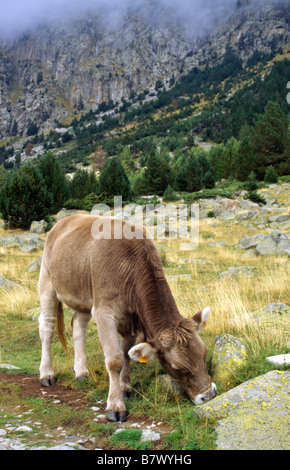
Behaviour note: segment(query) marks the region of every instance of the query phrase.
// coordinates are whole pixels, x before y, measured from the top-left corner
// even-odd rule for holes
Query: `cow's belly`
[[[66,295],[57,293],[57,297],[59,301],[65,304],[70,308],[75,311],[82,313],[86,313],[90,314],[92,309],[93,304],[92,299],[80,299],[71,295],[67,294]]]

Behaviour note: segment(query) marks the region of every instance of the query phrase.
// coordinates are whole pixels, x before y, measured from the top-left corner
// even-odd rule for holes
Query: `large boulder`
[[[48,223],[44,220],[40,220],[42,221],[33,221],[30,227],[30,232],[33,233],[40,234],[44,234],[46,230],[47,224]]]
[[[249,314],[252,318],[257,324],[270,325],[275,324],[279,320],[286,321],[290,321],[290,307],[283,303],[271,303],[266,306],[254,311]]]
[[[290,432],[289,401],[290,371],[273,371],[248,381],[217,397],[205,404],[195,407],[194,413],[200,418],[213,419],[218,421],[216,429],[217,436],[216,445],[219,450],[290,450]]]
[[[266,255],[277,254],[281,255],[290,253],[290,241],[288,236],[284,233],[279,230],[274,230],[271,234],[266,234],[260,233],[253,236],[245,236],[237,243],[236,248],[241,249],[248,249],[255,248],[258,255]]]
[[[222,385],[225,386],[230,382],[235,371],[245,363],[247,358],[247,354],[246,347],[243,341],[238,338],[228,334],[217,335],[215,342],[211,369],[213,381]]]

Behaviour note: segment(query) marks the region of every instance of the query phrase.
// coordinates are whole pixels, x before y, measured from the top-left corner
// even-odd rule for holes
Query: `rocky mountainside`
[[[222,59],[229,46],[243,59],[247,59],[256,48],[268,52],[289,42],[289,22],[290,14],[284,1],[274,7],[266,2],[260,7],[243,6],[243,2],[237,2],[240,6],[226,23],[220,22],[212,32],[197,36],[189,26],[185,30],[180,22],[159,20],[166,12],[162,6],[157,10],[153,22],[148,13],[144,15],[144,10],[132,11],[124,16],[117,26],[109,27],[100,16],[96,14],[61,23],[56,22],[40,26],[25,33],[15,39],[0,43],[0,138],[13,134],[26,134],[30,123],[35,123],[43,130],[48,130],[75,114],[97,108],[100,103],[110,101],[118,102],[129,97],[132,92],[140,92],[155,86],[156,81],[160,80],[164,83],[173,75],[177,77],[194,66],[212,65]]]

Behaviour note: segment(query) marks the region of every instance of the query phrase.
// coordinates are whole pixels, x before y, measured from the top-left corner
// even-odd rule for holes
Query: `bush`
[[[106,161],[102,169],[99,181],[100,193],[102,193],[108,197],[121,196],[125,200],[129,200],[132,194],[128,177],[118,157],[112,157]]]
[[[52,195],[47,189],[45,182],[39,170],[31,164],[26,164],[19,169],[12,171],[6,179],[0,194],[0,209],[4,220],[7,225],[12,228],[19,228],[28,229],[33,221],[43,219],[49,215],[49,210],[52,205],[53,200]]]
[[[178,200],[178,197],[170,185],[169,184],[163,194],[163,200],[164,202],[169,201],[174,201]]]
[[[63,206],[65,201],[70,197],[70,193],[69,182],[65,174],[62,170],[58,161],[54,155],[48,153],[39,160],[38,167],[45,182],[46,187],[53,197],[53,202],[50,211],[54,213],[58,212]]]
[[[258,187],[258,181],[256,180],[254,172],[251,172],[246,182],[245,186],[247,190],[251,192],[251,191],[255,191]]]
[[[258,193],[255,191],[249,191],[246,196],[246,199],[250,199],[253,202],[261,204],[266,204],[266,202],[264,198]]]
[[[265,175],[264,179],[265,183],[274,184],[278,182],[278,175],[276,171],[272,165],[268,167],[267,168],[265,174]]]

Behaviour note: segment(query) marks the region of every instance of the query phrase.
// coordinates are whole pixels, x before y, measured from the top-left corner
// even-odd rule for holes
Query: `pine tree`
[[[202,187],[202,169],[197,159],[194,154],[191,154],[187,162],[186,167],[186,174],[187,184],[186,191],[191,192],[199,191]]]
[[[129,180],[126,173],[124,168],[121,163],[117,156],[107,159],[101,171],[99,182],[99,189],[100,193],[108,197],[122,196],[123,200],[129,200],[132,196]]]
[[[265,174],[266,168],[269,164],[273,164],[275,167],[275,163],[280,160],[281,156],[285,150],[286,144],[288,137],[288,121],[287,117],[282,110],[279,104],[275,102],[269,101],[264,114],[259,117],[254,126],[251,139],[254,150],[257,160],[257,171],[259,178],[263,179]]]
[[[6,179],[0,193],[0,209],[4,220],[9,227],[14,228],[21,228],[26,229],[30,227],[32,221],[42,219],[49,215],[49,212],[53,202],[52,195],[47,189],[45,182],[38,168],[29,163],[16,170],[13,170]]]
[[[61,168],[59,163],[55,156],[51,154],[47,154],[40,159],[38,166],[39,169],[45,182],[46,187],[53,197],[53,201],[50,210],[53,214],[62,208],[64,203],[70,196],[70,192],[69,183],[64,173]]]
[[[265,183],[267,183],[274,184],[278,182],[278,173],[277,173],[272,165],[268,166],[265,173],[265,177],[264,179]]]
[[[77,199],[81,200],[85,198],[88,194],[93,193],[97,193],[99,188],[98,187],[98,182],[95,174],[93,171],[89,172],[84,169],[78,168],[73,177],[70,184],[71,195],[73,199]]]
[[[144,172],[142,180],[142,185],[146,194],[151,194],[162,195],[169,183],[170,175],[170,169],[168,163],[165,158],[160,156],[157,152],[152,152],[149,156],[147,162],[147,166]]]
[[[234,172],[234,176],[236,176],[239,181],[246,181],[250,173],[256,170],[255,158],[252,145],[249,138],[245,137],[240,144],[235,159]]]

